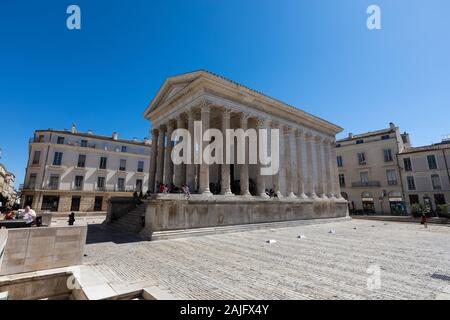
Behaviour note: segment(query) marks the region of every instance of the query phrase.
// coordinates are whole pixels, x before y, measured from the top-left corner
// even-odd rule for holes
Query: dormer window
[[[358,140],[357,139],[356,144],[363,144],[364,142],[364,140],[362,139]]]
[[[121,148],[121,152],[126,153],[127,151],[127,146],[122,146]]]

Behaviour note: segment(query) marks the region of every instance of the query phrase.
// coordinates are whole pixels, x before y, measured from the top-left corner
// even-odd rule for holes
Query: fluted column
[[[284,148],[285,152],[284,157],[284,173],[285,179],[286,193],[287,197],[291,198],[295,198],[294,190],[293,187],[294,187],[293,178],[291,153],[291,130],[293,130],[289,127],[285,127],[284,130]]]
[[[322,145],[322,138],[317,136],[315,139],[316,162],[316,167],[317,171],[316,176],[317,174],[316,185],[316,193],[319,197],[323,198],[324,197],[323,184],[323,161],[321,143]]]
[[[195,151],[194,132],[194,112],[192,109],[187,112],[188,118],[188,128],[189,134],[191,138],[191,146],[190,144],[191,152],[190,159],[188,159],[188,164],[186,164],[186,184],[191,188],[192,192],[196,189],[195,182],[195,172],[194,155]]]
[[[333,193],[333,176],[331,170],[330,163],[331,159],[330,154],[330,140],[326,138],[323,142],[324,164],[325,169],[324,178],[324,192],[327,197],[331,198],[334,196]]]
[[[256,178],[257,190],[257,195],[261,196],[261,197],[265,198],[270,197],[265,193],[267,176],[263,175],[261,175],[261,171],[262,165],[259,158],[260,152],[260,148],[266,148],[266,150],[268,146],[267,141],[267,132],[265,136],[261,141],[259,131],[264,129],[267,130],[267,121],[266,121],[262,119],[258,119],[257,122],[257,134],[258,140],[257,153],[258,151],[257,160]]]
[[[179,187],[184,183],[183,172],[183,165],[185,164],[181,163],[183,164],[174,165],[174,184]],[[184,127],[184,120],[180,115],[177,119],[177,129],[183,129]],[[177,143],[181,143],[179,137]],[[185,152],[185,150],[182,151]]]
[[[305,137],[306,139],[306,163],[305,188],[305,192],[311,199],[317,198],[317,196],[315,192],[315,187],[316,173],[313,166],[313,159],[315,158],[313,154],[313,149],[314,137],[309,133],[307,133]]]
[[[210,191],[209,184],[209,165],[202,160],[200,167],[200,180],[199,193],[205,195],[213,195]],[[210,106],[208,102],[203,102],[201,108],[202,134],[202,138],[205,132],[205,131],[209,129],[210,125]],[[203,145],[202,152],[206,147],[209,143],[209,141],[203,141],[202,144]],[[203,155],[199,155],[202,157],[203,159]]]
[[[241,195],[247,196],[251,195],[249,191],[249,181],[248,164],[249,160],[248,149],[248,145],[247,138],[244,138],[245,163],[240,165],[240,181]],[[248,122],[249,116],[250,115],[242,113],[241,116],[240,123],[241,127],[245,132],[248,128]]]
[[[230,180],[230,164],[226,160],[226,149],[227,151],[226,145],[231,141],[225,141],[226,137],[226,129],[230,129],[230,125],[231,111],[229,110],[224,110],[222,116],[222,132],[224,141],[223,152],[223,163],[221,166],[221,174],[222,178],[221,183],[221,195],[233,195],[231,191]]]
[[[283,147],[280,142],[281,141],[283,140],[283,136],[282,127],[277,123],[272,123],[272,127],[274,130],[278,130],[279,134],[279,142],[278,140],[279,148],[279,170],[272,176],[273,186],[273,191],[279,196],[277,197],[282,197],[280,185],[280,176],[282,175],[283,165]],[[274,149],[272,145],[271,146],[271,157],[274,157]]]
[[[172,121],[169,121],[167,128],[167,141],[164,165],[165,163],[164,172],[164,184],[169,185],[174,182],[173,181],[173,164],[171,156],[172,151],[173,147],[172,135],[174,128]]]
[[[164,165],[165,145],[164,147],[165,141],[166,127],[164,126],[160,126],[159,133],[157,148],[157,153],[156,174],[156,192],[159,192],[159,184],[163,182]]]
[[[305,176],[309,174],[306,168],[306,153],[305,136],[301,130],[297,130],[295,133],[296,142],[297,162],[297,179],[298,193],[298,197],[303,199],[307,198],[305,191]]]
[[[156,128],[152,130],[151,151],[151,159],[150,163],[149,180],[149,189],[151,193],[155,193],[156,174],[157,154],[158,142],[159,132]]]

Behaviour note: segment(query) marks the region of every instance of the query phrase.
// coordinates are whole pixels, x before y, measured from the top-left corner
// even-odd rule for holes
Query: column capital
[[[200,108],[202,113],[209,113],[211,111],[211,107],[212,103],[209,101],[205,99],[203,99],[200,103]]]
[[[154,128],[149,132],[153,135],[152,136],[158,137],[156,136],[159,136],[159,129],[155,128]]]
[[[222,112],[223,114],[223,118],[225,118],[230,119],[231,117],[231,113],[233,112],[229,109],[224,108]]]
[[[295,135],[298,139],[299,138],[305,135],[305,134],[304,130],[296,128],[297,129],[294,129]]]

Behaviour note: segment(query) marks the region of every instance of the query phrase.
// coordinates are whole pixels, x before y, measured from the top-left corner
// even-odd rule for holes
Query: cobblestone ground
[[[433,299],[450,289],[450,226],[430,226],[427,230],[418,224],[378,222],[354,220],[352,221],[233,233],[164,241],[123,243],[103,242],[87,245],[85,262],[103,274],[111,284],[118,286],[134,285],[157,286],[178,298],[185,299]],[[367,284],[369,266],[380,266],[380,289],[369,290]],[[275,239],[276,243],[265,243],[270,239]],[[305,239],[298,239],[298,235],[305,235]]]

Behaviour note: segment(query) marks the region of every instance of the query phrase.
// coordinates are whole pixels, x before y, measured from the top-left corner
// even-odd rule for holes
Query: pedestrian
[[[427,218],[425,213],[422,213],[421,222],[422,225],[424,225],[424,228],[427,228]]]
[[[75,213],[73,212],[69,214],[69,218],[68,223],[69,226],[73,226],[75,221]]]

